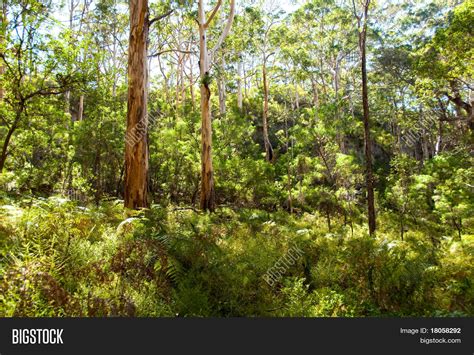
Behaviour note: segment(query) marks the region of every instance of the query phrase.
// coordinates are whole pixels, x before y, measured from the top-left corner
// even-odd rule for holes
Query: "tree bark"
[[[453,92],[455,96],[452,96],[445,92],[446,97],[455,105],[455,108],[458,118],[467,118],[467,125],[470,130],[474,132],[474,100],[467,102],[462,99],[460,94],[459,89],[454,81],[451,81],[450,85]],[[463,109],[466,113],[464,116],[462,112]]]
[[[238,88],[238,95],[237,102],[238,108],[241,112],[243,108],[243,102],[242,83],[242,77],[243,73],[242,64],[242,60],[241,55],[239,55],[238,66],[238,80],[237,84]]]
[[[315,110],[315,119],[318,120],[319,116],[319,93],[317,83],[314,77],[311,78],[311,79],[313,95],[313,106]]]
[[[84,95],[80,95],[78,107],[78,121],[82,121],[83,120],[84,102]]]
[[[360,25],[360,17],[359,20],[359,28],[361,28],[359,32],[359,47],[361,55],[362,90],[363,112],[364,133],[365,149],[366,171],[367,198],[368,210],[368,214],[369,234],[374,235],[376,228],[375,199],[374,201],[374,187],[372,161],[372,144],[370,134],[370,117],[368,97],[368,84],[366,62],[366,47],[367,25],[368,8],[371,0],[367,0],[364,6],[364,13],[362,29]]]
[[[264,53],[264,58],[262,70],[263,80],[264,105],[263,110],[263,137],[266,156],[266,160],[269,162],[272,162],[274,157],[273,154],[273,149],[271,143],[269,139],[268,126],[268,112],[269,108],[268,87],[267,76],[266,61],[266,57]]]
[[[3,143],[2,150],[0,157],[0,173],[3,172],[3,171],[8,154],[8,147],[10,143],[13,134],[16,130],[20,121],[25,107],[25,103],[21,100],[19,107],[19,109],[16,114],[15,119],[12,124],[9,128],[6,136]]]
[[[292,213],[293,215],[293,207],[292,186],[292,182],[291,165],[291,161],[290,158],[287,162],[287,175],[288,183],[287,181],[288,197],[288,209],[291,215]],[[286,150],[287,154],[289,152],[290,144],[289,140],[288,127],[287,116],[285,113],[285,134],[286,146]],[[293,144],[291,144],[292,152],[293,153],[293,148]],[[293,154],[292,154],[291,153],[291,158],[293,158]]]
[[[229,33],[233,22],[235,9],[235,0],[230,0],[230,12],[227,23],[214,48],[209,52],[207,46],[207,29],[212,20],[222,4],[222,0],[218,0],[217,4],[207,20],[204,5],[204,0],[199,0],[198,5],[198,20],[200,40],[200,73],[201,85],[200,89],[201,93],[201,146],[201,187],[200,206],[202,210],[207,210],[213,212],[215,209],[215,200],[214,179],[212,159],[212,130],[210,106],[210,99],[211,95],[210,86],[211,77],[210,75],[211,61],[215,56],[216,51],[218,50]]]
[[[294,84],[295,96],[295,105],[296,109],[299,109],[300,107],[300,101],[298,89],[298,84],[296,80]]]
[[[8,131],[4,141],[0,158],[0,173],[3,172],[4,167],[8,153],[7,149],[15,129],[10,128]]]
[[[212,131],[210,105],[211,92],[209,87],[210,83],[210,71],[209,55],[207,47],[206,18],[203,0],[199,1],[198,15],[200,39],[200,73],[201,85],[200,89],[201,95],[201,142],[202,146],[201,155],[201,185],[200,206],[202,210],[215,211],[215,201],[214,180],[212,158]]]
[[[69,16],[69,29],[71,32],[71,36],[73,32],[74,28],[73,19],[74,21],[74,13],[76,8],[79,4],[79,1],[76,2],[75,0],[70,0],[68,4]],[[71,114],[72,123],[75,121],[73,113],[71,109],[71,90],[67,90],[65,94],[65,113],[67,113]],[[69,43],[72,47],[72,37],[71,37],[71,41]]]
[[[128,72],[128,101],[125,158],[125,207],[135,209],[148,207],[147,195],[148,189],[148,160],[149,156],[147,130],[148,126],[147,107],[148,76],[147,45],[149,24],[148,13],[148,0],[130,0],[130,26]]]
[[[179,52],[178,53],[178,58],[176,68],[176,77],[175,98],[175,105],[176,111],[177,113],[180,105],[181,103],[184,107],[183,92],[183,85],[184,87],[183,78],[183,65],[184,59],[185,57],[183,53]],[[181,50],[180,46],[179,46],[178,50]]]
[[[4,44],[6,40],[7,10],[7,5],[5,0],[3,0],[2,3],[1,9],[2,13],[1,14],[2,26],[3,28],[1,33],[0,34],[0,46],[2,49]],[[5,68],[4,64],[2,59],[2,61],[0,61],[0,77],[3,81],[3,79],[5,72]],[[5,94],[5,91],[3,83],[0,83],[0,102],[2,102]],[[1,54],[3,55],[3,52],[0,53]]]
[[[194,85],[193,66],[192,54],[189,55],[190,69],[189,84],[190,90],[191,102],[193,113],[195,110],[195,104]]]
[[[219,91],[219,111],[221,116],[224,116],[226,112],[226,91],[225,70],[225,60],[223,56],[222,55],[221,62],[221,74],[219,78],[219,83],[218,87]]]

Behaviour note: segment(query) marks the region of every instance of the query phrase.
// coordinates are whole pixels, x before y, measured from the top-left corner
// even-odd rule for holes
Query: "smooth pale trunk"
[[[175,95],[175,105],[176,111],[178,110],[180,102],[180,68],[182,55],[179,51],[178,53],[178,60],[176,66],[176,76]]]
[[[319,105],[319,100],[318,93],[317,84],[315,80],[312,80],[313,98],[313,104],[316,109]]]
[[[266,64],[266,58],[264,58],[263,66],[262,70],[263,78],[264,105],[263,112],[263,137],[266,156],[266,160],[269,162],[273,161],[273,150],[269,139],[268,126],[268,112],[269,108],[268,87],[267,77]]]
[[[78,121],[82,121],[83,120],[84,102],[84,95],[81,95],[79,100],[78,113]]]
[[[244,97],[247,98],[248,96],[248,90],[250,90],[251,81],[251,79],[249,84],[247,83],[247,79],[246,74],[245,67],[246,66],[242,65],[243,71],[243,81]],[[248,85],[250,86],[247,86]]]
[[[435,151],[434,155],[438,155],[440,153],[441,149],[442,140],[443,136],[442,121],[440,120],[438,124],[438,133],[435,146]]]
[[[243,70],[242,67],[242,63],[241,59],[239,59],[238,64],[238,102],[237,102],[239,110],[242,110],[243,106],[243,102],[242,83],[242,74]]]
[[[219,109],[221,116],[225,115],[226,111],[226,91],[225,70],[225,60],[222,56],[221,61],[222,73],[220,78],[219,79],[219,86],[218,84],[219,92]]]
[[[189,55],[190,68],[189,85],[190,89],[191,101],[192,106],[192,110],[195,111],[195,102],[194,85],[193,66],[192,54]]]
[[[182,59],[180,73],[181,93],[181,101],[183,105],[183,107],[186,103],[186,89],[184,77],[185,69],[185,57],[184,54]]]
[[[170,94],[169,92],[170,90],[168,82],[169,80],[164,71],[160,57],[158,57],[158,65],[163,77],[164,88],[166,101],[169,102],[170,98]]]
[[[298,85],[296,81],[294,85],[295,95],[295,105],[296,109],[299,109],[300,107],[300,100],[299,98]]]
[[[315,113],[316,119],[318,118],[319,102],[319,94],[317,86],[316,80],[312,79],[313,98],[313,105],[315,109]]]

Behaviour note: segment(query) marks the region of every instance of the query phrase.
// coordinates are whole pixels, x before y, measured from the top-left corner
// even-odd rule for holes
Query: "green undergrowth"
[[[401,239],[389,214],[380,214],[380,233],[374,239],[368,236],[364,225],[345,225],[341,219],[329,230],[324,216],[310,214],[290,215],[285,211],[271,212],[249,209],[222,208],[212,215],[185,208],[156,206],[141,212],[124,212],[121,201],[104,202],[98,207],[82,207],[73,202],[58,197],[20,199],[3,197],[0,217],[0,316],[166,316],[307,316],[311,317],[396,316],[457,316],[474,314],[473,254],[474,235],[444,236],[422,230],[411,229]],[[283,257],[294,253],[298,249],[296,260],[287,264],[269,285],[263,276]]]

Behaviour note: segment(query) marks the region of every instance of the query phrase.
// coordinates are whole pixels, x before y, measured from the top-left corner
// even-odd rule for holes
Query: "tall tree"
[[[0,16],[1,20],[0,31],[0,55],[2,55],[3,54],[6,41],[6,35],[7,13],[7,1],[3,0],[1,6],[0,10],[1,12]],[[0,62],[0,80],[4,81],[3,80],[3,78],[5,71],[5,67],[3,62]],[[3,82],[0,82],[0,103],[3,99],[4,95],[4,89]]]
[[[148,10],[148,0],[130,0],[130,27],[128,69],[128,100],[125,157],[125,189],[124,193],[125,207],[132,208],[148,207],[147,195],[148,187],[148,162],[149,156],[147,130],[148,126],[147,107],[148,81],[148,71],[147,44],[149,27]]]
[[[263,94],[264,98],[262,119],[263,117],[263,136],[265,151],[265,156],[267,161],[270,162],[274,160],[273,149],[269,138],[268,125],[269,96],[268,80],[267,71],[267,63],[268,59],[273,53],[267,54],[264,50],[263,52],[262,76],[263,84]]]
[[[272,27],[276,25],[279,21],[280,12],[275,12],[276,8],[274,3],[270,3],[270,7],[263,9],[268,13],[262,17],[263,21],[261,30],[262,32],[262,39],[257,45],[262,57],[262,76],[263,98],[262,127],[263,125],[263,138],[265,153],[265,157],[268,162],[272,162],[274,159],[274,154],[272,145],[269,138],[269,119],[268,115],[269,107],[269,89],[268,70],[269,58],[276,53],[271,46]]]
[[[212,50],[208,50],[207,30],[212,21],[222,4],[222,0],[218,0],[216,5],[208,17],[206,16],[204,0],[199,0],[198,7],[198,20],[200,39],[200,53],[201,103],[201,143],[202,147],[201,156],[201,186],[200,207],[204,210],[214,211],[215,207],[215,201],[214,178],[212,159],[212,130],[210,106],[210,96],[211,98],[210,83],[211,77],[210,72],[216,53],[229,33],[233,23],[235,8],[235,0],[230,0],[230,12],[225,26],[217,42]]]
[[[365,149],[364,149],[366,164],[366,182],[367,194],[368,216],[369,231],[370,235],[374,235],[376,228],[375,200],[374,197],[374,185],[372,161],[372,144],[370,134],[370,117],[368,95],[366,45],[369,5],[370,7],[370,0],[361,0],[362,10],[358,11],[354,0],[352,0],[354,14],[357,20],[359,40],[359,49],[361,60],[362,90],[363,116]]]

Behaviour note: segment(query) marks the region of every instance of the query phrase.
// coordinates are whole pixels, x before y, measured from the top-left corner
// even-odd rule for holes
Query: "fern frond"
[[[183,266],[177,259],[173,257],[169,257],[168,259],[168,263],[166,272],[166,276],[170,278],[174,284],[178,284],[182,279],[184,274],[185,274],[185,270]]]

